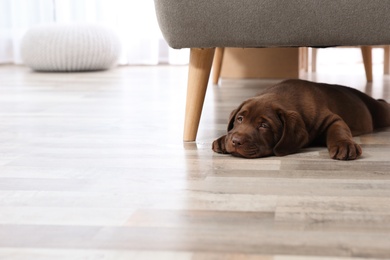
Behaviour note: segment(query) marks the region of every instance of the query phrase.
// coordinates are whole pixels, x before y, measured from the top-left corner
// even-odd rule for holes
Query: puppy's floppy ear
[[[278,115],[283,125],[282,135],[280,139],[273,149],[274,155],[281,156],[297,152],[301,148],[307,145],[309,141],[309,136],[302,118],[297,112],[293,111],[289,111],[279,110]]]
[[[233,130],[234,125],[235,117],[238,112],[240,108],[236,108],[238,109],[235,109],[230,113],[228,126],[227,129],[228,133],[232,128]]]
[[[226,135],[224,135],[214,141],[212,145],[213,152],[214,151],[218,153],[228,153],[226,149],[225,142],[226,144]],[[229,118],[229,122],[227,128],[227,132],[229,132],[234,126],[235,117],[239,110],[241,109],[242,105],[242,103],[238,108],[233,110],[230,114]]]
[[[227,129],[228,133],[232,128],[233,130],[235,118],[237,114],[241,109],[243,106],[247,101],[247,100],[242,103],[241,103],[239,107],[235,109],[230,113],[228,126]]]

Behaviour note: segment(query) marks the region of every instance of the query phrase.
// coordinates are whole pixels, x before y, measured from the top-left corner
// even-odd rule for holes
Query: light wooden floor
[[[124,67],[104,72],[68,74],[35,73],[23,67],[11,66],[0,66],[0,259],[187,259],[240,260],[244,259],[281,260],[390,259],[390,129],[356,138],[364,150],[364,156],[359,160],[345,162],[330,160],[326,148],[309,148],[296,155],[249,160],[216,154],[211,151],[211,142],[225,131],[228,114],[242,101],[277,80],[225,80],[220,87],[211,86],[208,91],[197,143],[181,143],[187,67]],[[303,78],[333,83],[346,84],[390,101],[390,77],[377,75],[373,84],[366,85],[363,70],[354,74],[326,74],[303,75]]]

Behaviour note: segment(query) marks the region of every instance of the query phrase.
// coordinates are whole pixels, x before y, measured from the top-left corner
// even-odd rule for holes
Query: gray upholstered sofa
[[[309,46],[316,47],[339,46],[374,45],[384,45],[390,44],[390,1],[380,0],[154,0],[158,21],[164,37],[170,46],[174,48],[191,48],[187,92],[186,111],[184,131],[184,141],[195,141],[204,99],[216,47],[239,47],[243,48],[256,47],[298,47]]]

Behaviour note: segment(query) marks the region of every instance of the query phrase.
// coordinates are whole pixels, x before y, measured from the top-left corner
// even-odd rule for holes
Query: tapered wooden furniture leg
[[[221,71],[223,58],[224,52],[224,48],[220,47],[217,47],[215,53],[212,67],[213,69],[213,84],[217,85],[219,80]]]
[[[186,105],[185,120],[184,129],[184,135],[183,137],[184,141],[195,141],[198,129],[205,96],[213,60],[215,49],[211,48],[204,49],[192,48],[190,51],[190,60],[188,78],[187,94]]]
[[[384,45],[384,73],[385,75],[389,75],[390,73],[390,45],[386,45],[385,47]]]
[[[316,72],[317,62],[317,48],[312,48],[311,51],[312,49],[311,66],[311,72]]]
[[[307,47],[302,47],[299,49],[300,61],[300,69],[304,70],[306,73],[308,70],[308,54],[309,48]]]
[[[372,82],[373,78],[372,69],[372,47],[370,46],[361,46],[361,50],[363,59],[364,66],[367,80],[367,82]]]

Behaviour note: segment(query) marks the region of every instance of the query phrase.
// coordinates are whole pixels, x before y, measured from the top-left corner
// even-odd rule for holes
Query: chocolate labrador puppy
[[[227,134],[214,141],[212,146],[214,151],[220,153],[227,153],[237,156],[248,158],[255,158],[273,155],[282,156],[294,153],[312,144],[327,146],[331,158],[341,160],[352,160],[358,158],[362,153],[361,147],[353,141],[353,136],[369,133],[378,128],[390,126],[390,106],[385,100],[376,100],[359,91],[345,86],[317,83],[301,80],[287,80],[269,88],[259,95],[245,101],[231,113],[227,129]]]

